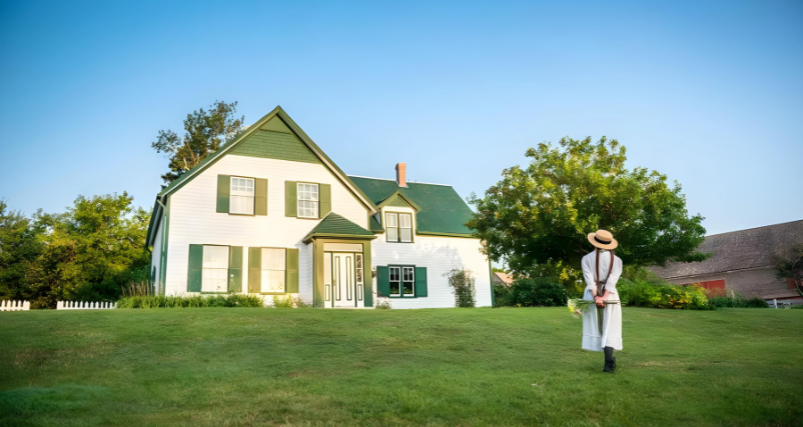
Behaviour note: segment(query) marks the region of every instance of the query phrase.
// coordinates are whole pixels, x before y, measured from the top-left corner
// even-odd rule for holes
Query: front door
[[[362,272],[361,259],[363,254],[353,253],[324,252],[324,297],[325,307],[362,307],[361,283],[362,281],[360,276]],[[356,271],[359,266],[360,271]]]

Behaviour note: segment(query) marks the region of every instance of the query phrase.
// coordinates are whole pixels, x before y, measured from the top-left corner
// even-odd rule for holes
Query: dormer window
[[[412,242],[412,214],[406,213],[394,213],[388,212],[386,215],[386,233],[388,242],[396,242],[407,243]]]

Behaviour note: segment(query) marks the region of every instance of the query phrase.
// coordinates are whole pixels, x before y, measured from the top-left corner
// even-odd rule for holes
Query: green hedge
[[[623,304],[628,306],[677,309],[708,310],[715,309],[710,303],[704,289],[698,286],[690,286],[686,287],[677,285],[654,283],[646,281],[632,281],[625,279],[620,279],[616,286]]]
[[[521,307],[544,306],[561,306],[567,304],[568,296],[567,292],[564,286],[552,279],[547,277],[538,277],[534,279],[520,279],[513,282],[509,287],[502,285],[494,285],[495,306],[516,306]]]
[[[721,308],[767,308],[769,307],[768,303],[761,298],[755,297],[747,299],[738,294],[733,293],[731,296],[721,297],[722,296],[712,297],[709,300],[713,306]]]
[[[131,296],[120,299],[117,304],[117,308],[189,308],[212,307],[263,307],[264,304],[261,296],[241,294],[227,294],[221,295],[163,296],[162,295],[150,296]]]

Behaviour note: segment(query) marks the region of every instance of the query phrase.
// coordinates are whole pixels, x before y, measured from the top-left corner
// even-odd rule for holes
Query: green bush
[[[496,283],[497,284],[493,284],[494,300],[494,307],[499,307],[507,305],[507,301],[510,291],[510,287],[504,284],[500,284]]]
[[[625,279],[620,279],[616,286],[623,304],[629,306],[660,308],[706,310],[714,309],[707,297],[704,289],[698,286],[681,286],[668,284],[654,283],[647,281],[632,281]]]
[[[289,297],[281,298],[278,296],[273,296],[273,308],[305,308],[310,307],[304,301],[297,297],[293,298]]]
[[[449,285],[453,288],[453,293],[455,296],[455,302],[457,307],[475,307],[476,299],[475,281],[471,270],[457,269],[453,269],[443,275],[448,278]]]
[[[719,308],[767,308],[770,306],[763,299],[756,297],[748,299],[745,298],[739,294],[732,291],[729,296],[718,296],[709,298],[710,304]]]
[[[803,305],[793,305],[795,306],[791,306],[790,309],[803,309]]]
[[[521,279],[514,281],[499,299],[496,305],[503,306],[522,306],[526,307],[539,306],[561,306],[567,304],[568,296],[566,288],[561,284],[550,278],[546,277],[539,277],[532,279]]]
[[[188,308],[211,307],[264,307],[262,296],[243,294],[223,294],[221,295],[180,295],[174,296],[154,295],[138,295],[121,298],[117,304],[117,308]]]

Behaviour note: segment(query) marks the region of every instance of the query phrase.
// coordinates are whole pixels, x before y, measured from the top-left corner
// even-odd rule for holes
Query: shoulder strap
[[[596,260],[595,264],[596,270],[595,280],[597,288],[597,295],[601,297],[602,294],[599,277],[600,277],[599,272],[599,258],[600,254],[599,249],[595,249]]]
[[[597,287],[597,292],[598,296],[602,296],[604,293],[604,287],[607,283],[607,279],[609,278],[614,265],[614,250],[609,251],[611,255],[611,260],[605,281],[600,281],[599,268],[599,249],[595,250],[596,254],[596,275],[595,279]]]

